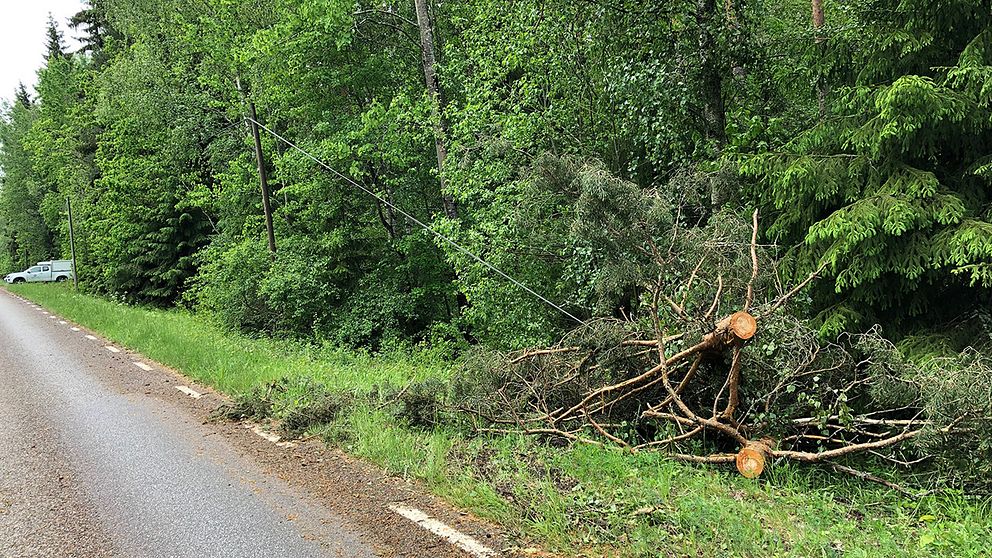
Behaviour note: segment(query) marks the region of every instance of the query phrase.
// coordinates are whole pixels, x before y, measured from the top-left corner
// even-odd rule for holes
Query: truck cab
[[[63,282],[73,278],[72,265],[72,260],[54,260],[52,261],[43,261],[36,264],[21,272],[8,274],[4,277],[4,281],[11,284],[15,283],[36,282]]]

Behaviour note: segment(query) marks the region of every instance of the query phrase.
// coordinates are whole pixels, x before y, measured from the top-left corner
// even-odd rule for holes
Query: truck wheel
[[[23,283],[25,282],[25,279],[23,278],[15,278],[13,281],[14,284]]]
[[[59,276],[56,278],[56,282],[61,283],[67,281],[68,278],[65,276]]]

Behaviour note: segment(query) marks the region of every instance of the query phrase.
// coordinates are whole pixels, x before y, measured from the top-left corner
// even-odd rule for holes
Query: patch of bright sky
[[[83,30],[75,31],[68,27],[68,19],[84,7],[83,0],[0,0],[0,75],[0,97],[8,99],[12,98],[19,82],[23,82],[33,94],[33,87],[37,80],[37,70],[45,63],[46,41],[46,24],[50,12],[63,33],[65,46],[71,51],[77,49],[80,44],[75,39]]]

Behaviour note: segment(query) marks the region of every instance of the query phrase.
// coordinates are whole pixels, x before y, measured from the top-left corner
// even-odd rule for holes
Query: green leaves
[[[22,101],[8,108],[0,132],[3,185],[0,194],[0,264],[11,265],[64,251],[63,198],[71,195],[79,211],[81,272],[88,288],[154,304],[193,299],[245,329],[320,336],[373,347],[397,338],[418,339],[433,329],[458,328],[475,340],[513,346],[548,341],[570,325],[461,253],[431,239],[388,205],[394,205],[446,232],[543,294],[585,315],[630,313],[639,303],[637,286],[648,276],[644,255],[653,231],[669,229],[676,214],[688,232],[722,224],[720,206],[761,205],[767,240],[795,246],[781,279],[801,278],[825,260],[833,277],[813,297],[828,330],[895,311],[925,312],[937,296],[969,306],[990,283],[988,234],[992,136],[990,15],[977,0],[855,2],[830,11],[824,29],[810,28],[806,3],[616,3],[594,7],[566,2],[463,0],[433,4],[449,155],[439,178],[433,141],[436,119],[426,98],[413,2],[353,0],[104,0],[77,19],[94,28],[87,42],[91,55],[56,56],[41,70],[37,104]],[[262,137],[281,252],[273,263],[253,253],[263,225],[251,144],[242,122],[247,101],[255,102],[263,122],[390,203],[379,203],[269,136]],[[459,205],[458,219],[442,218],[440,177]],[[258,270],[257,282],[236,277],[242,259]],[[754,186],[742,193],[737,168]],[[231,283],[239,296],[221,293]]]
[[[756,193],[763,203],[778,210],[769,232],[805,244],[805,249],[831,262],[834,291],[873,310],[862,317],[878,321],[883,310],[897,314],[922,312],[936,304],[946,310],[974,305],[985,294],[975,288],[987,287],[989,219],[992,215],[992,185],[983,172],[992,142],[992,114],[985,91],[992,62],[987,45],[992,16],[986,10],[964,27],[977,34],[962,41],[960,21],[973,2],[950,2],[960,11],[941,12],[947,16],[929,18],[921,7],[912,2],[884,15],[879,11],[856,12],[867,36],[899,55],[891,59],[873,54],[867,58],[871,73],[863,72],[853,82],[833,87],[832,114],[782,144],[781,151],[745,156],[740,169],[760,183]],[[833,39],[841,43],[850,39],[842,35]]]
[[[970,286],[992,287],[992,223],[970,219],[963,222],[956,228],[947,230],[943,234],[944,260],[953,267],[951,272],[968,278]]]

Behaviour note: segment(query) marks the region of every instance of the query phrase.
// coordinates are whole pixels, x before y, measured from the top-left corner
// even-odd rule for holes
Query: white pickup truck
[[[8,274],[4,277],[4,281],[8,283],[41,282],[63,282],[73,278],[72,265],[72,260],[55,260],[53,261],[42,261],[22,272]]]

